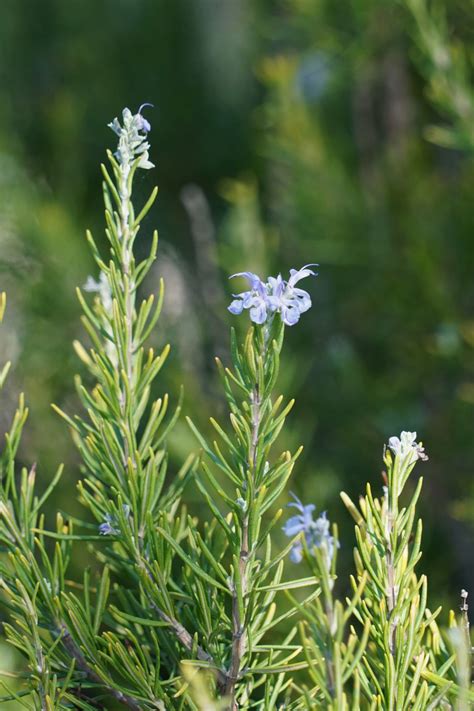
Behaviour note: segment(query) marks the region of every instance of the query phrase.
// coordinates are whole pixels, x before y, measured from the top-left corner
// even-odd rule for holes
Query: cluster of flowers
[[[316,508],[314,504],[304,505],[293,493],[292,495],[295,500],[288,505],[295,508],[300,512],[287,520],[283,528],[283,532],[289,537],[293,537],[303,533],[308,550],[312,554],[314,547],[325,549],[326,559],[329,567],[334,554],[335,547],[339,547],[339,544],[330,533],[330,523],[324,511],[316,520],[313,520],[313,512]],[[297,564],[303,560],[303,543],[300,536],[294,543],[290,553],[290,559]]]
[[[428,457],[421,443],[416,443],[417,436],[417,432],[402,431],[400,437],[394,436],[389,438],[388,446],[395,456],[399,456],[401,459],[408,460],[410,464],[419,459],[423,461],[427,461]]]
[[[306,277],[317,275],[309,267],[318,265],[308,264],[299,270],[291,269],[289,280],[284,280],[280,274],[276,277],[268,277],[267,282],[262,281],[259,276],[251,272],[243,272],[235,274],[230,278],[241,276],[245,277],[249,283],[250,289],[234,295],[234,299],[228,308],[231,313],[238,315],[242,313],[243,309],[249,309],[250,320],[257,324],[263,324],[276,313],[280,313],[282,321],[290,327],[298,322],[302,313],[306,312],[311,306],[311,297],[306,291],[296,287],[297,282]]]
[[[339,543],[330,533],[330,525],[325,512],[314,521],[313,512],[316,508],[314,504],[305,505],[293,494],[294,501],[288,505],[295,508],[300,512],[287,520],[283,528],[284,533],[289,537],[299,536],[291,549],[290,558],[295,564],[302,561],[304,549],[300,534],[303,534],[308,549],[311,554],[315,547],[325,549],[328,566],[332,560],[335,547],[339,547]],[[427,461],[428,457],[421,443],[416,442],[417,432],[402,431],[400,437],[394,436],[389,438],[388,446],[393,453],[409,465],[418,460]]]
[[[117,117],[107,125],[116,133],[119,138],[118,149],[115,154],[120,165],[125,166],[129,166],[136,158],[141,157],[137,167],[145,169],[153,168],[154,164],[149,161],[149,150],[150,146],[147,140],[147,134],[151,129],[151,125],[141,114],[142,109],[146,106],[153,106],[150,104],[142,104],[135,115],[126,107],[122,113],[122,125]]]

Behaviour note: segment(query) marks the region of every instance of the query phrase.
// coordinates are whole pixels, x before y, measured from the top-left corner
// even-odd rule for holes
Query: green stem
[[[234,580],[232,611],[232,621],[233,627],[231,660],[224,691],[230,698],[229,711],[235,711],[239,708],[236,699],[236,689],[241,669],[241,663],[247,647],[247,632],[245,626],[245,620],[241,618],[238,594]],[[261,399],[258,384],[256,383],[251,393],[250,399],[251,409],[251,431],[249,457],[249,471],[253,484],[256,479],[258,447],[261,419]],[[242,521],[241,538],[239,556],[239,573],[241,592],[245,610],[245,601],[248,594],[249,583],[248,578],[248,568],[250,560],[249,541],[249,512],[247,512]],[[263,364],[265,359],[268,338],[265,333],[261,355]],[[249,502],[249,507],[253,504]]]
[[[396,606],[398,598],[398,589],[396,583],[396,571],[394,563],[396,542],[394,539],[394,522],[396,518],[398,510],[398,482],[397,471],[395,471],[395,477],[390,486],[387,498],[387,504],[386,525],[385,529],[386,537],[387,588],[386,595],[388,615],[389,632],[388,636],[389,650],[395,665],[397,653],[396,644],[396,635],[398,623],[394,615],[394,610]],[[394,674],[390,674],[390,682],[388,686],[389,702],[389,710],[396,707],[398,694],[397,685],[397,681]]]
[[[121,166],[120,181],[120,222],[119,235],[122,248],[121,261],[121,266],[124,277],[123,282],[125,309],[125,332],[126,351],[123,355],[126,366],[126,375],[130,392],[132,391],[134,360],[133,355],[134,292],[133,276],[132,272],[133,256],[129,221],[131,212],[131,192],[129,186],[130,164],[127,162]],[[124,430],[124,466],[127,467],[129,457],[135,469],[136,467],[135,451],[130,451],[127,436]],[[121,407],[123,420],[122,427],[129,428],[129,423],[126,416],[127,403],[126,389],[123,385],[121,396]]]

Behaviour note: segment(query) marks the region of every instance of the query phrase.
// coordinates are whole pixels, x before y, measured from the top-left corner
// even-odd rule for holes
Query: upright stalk
[[[427,582],[425,576],[417,577],[416,568],[420,555],[422,528],[421,520],[416,521],[416,504],[421,491],[423,479],[419,479],[407,503],[402,506],[401,499],[407,482],[417,461],[427,459],[422,445],[416,442],[416,433],[403,431],[399,437],[391,437],[384,456],[386,470],[384,491],[382,498],[374,498],[369,484],[365,497],[360,498],[360,512],[344,493],[343,499],[357,523],[356,530],[357,546],[355,558],[359,578],[367,574],[367,583],[356,610],[359,621],[370,624],[371,650],[378,651],[365,654],[360,672],[362,688],[370,704],[376,708],[381,698],[387,711],[411,708],[430,708],[429,702],[435,696],[435,688],[429,688],[425,680],[435,669],[435,660],[428,648],[427,642],[431,630],[435,629],[434,620],[440,609],[431,614],[427,607]]]
[[[118,231],[121,248],[120,263],[124,296],[124,313],[125,347],[123,355],[125,369],[122,378],[126,375],[127,383],[123,383],[121,396],[122,426],[124,430],[124,466],[126,467],[130,457],[132,467],[136,468],[135,447],[130,447],[127,433],[134,438],[134,429],[126,415],[127,409],[127,392],[132,405],[134,398],[134,385],[133,381],[134,361],[134,347],[135,287],[133,277],[133,228],[130,224],[130,217],[133,212],[131,201],[130,176],[131,168],[129,159],[125,159],[120,166],[121,176],[119,186],[120,203]]]
[[[224,692],[230,699],[229,711],[236,711],[238,707],[235,696],[242,660],[246,651],[247,639],[247,632],[245,621],[247,607],[248,587],[248,569],[251,553],[249,549],[249,510],[253,505],[251,501],[247,510],[243,515],[240,536],[239,566],[238,579],[233,581],[232,606],[232,643],[231,660],[227,676],[227,681]],[[248,467],[250,482],[250,489],[255,491],[258,445],[259,441],[261,408],[261,402],[258,383],[256,383],[251,392],[250,398],[251,420],[251,432]],[[263,365],[266,353],[266,336],[263,344],[263,348],[259,356]],[[240,587],[240,596],[237,592],[237,586]]]

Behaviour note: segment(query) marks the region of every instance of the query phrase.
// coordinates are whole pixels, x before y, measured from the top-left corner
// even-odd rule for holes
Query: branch
[[[198,644],[196,644],[192,636],[186,628],[173,617],[164,612],[159,605],[157,605],[146,588],[143,585],[142,588],[149,601],[151,606],[162,620],[167,623],[177,639],[187,651],[195,654],[197,659],[213,666],[216,672],[218,684],[220,688],[225,688],[227,681],[227,675],[223,670],[219,669],[213,657]],[[143,555],[140,549],[135,548],[136,564],[140,570],[144,570],[149,579],[154,582],[147,560]]]
[[[68,653],[76,660],[78,669],[86,674],[90,680],[100,684],[101,688],[105,686],[110,693],[122,704],[135,711],[142,711],[142,706],[133,698],[112,687],[103,680],[88,664],[83,654],[71,635],[65,624],[61,623],[60,629],[61,639]]]
[[[218,668],[212,656],[208,653],[199,645],[195,645],[193,638],[186,628],[179,622],[165,613],[156,603],[152,602],[153,607],[161,619],[168,624],[178,640],[189,652],[194,652],[199,660],[210,664],[216,669],[218,685],[225,686],[228,677],[226,673]]]
[[[236,685],[240,675],[241,660],[245,652],[247,641],[247,634],[240,615],[238,596],[234,584],[233,589],[232,616],[233,626],[231,661],[224,690],[225,694],[230,696],[230,710],[235,711],[238,707],[235,699]],[[252,416],[251,442],[249,460],[251,472],[255,477],[259,431],[261,414],[260,409],[261,403],[258,384],[256,384],[251,395]],[[239,572],[242,598],[246,597],[248,585],[247,572],[249,558],[249,545],[248,534],[249,516],[247,512],[242,524],[241,544],[239,556]]]

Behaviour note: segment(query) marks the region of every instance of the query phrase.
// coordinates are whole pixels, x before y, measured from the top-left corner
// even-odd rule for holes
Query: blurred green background
[[[405,4],[390,0],[141,0],[2,0],[0,8],[0,289],[8,291],[8,310],[0,341],[1,362],[10,357],[14,365],[0,409],[0,429],[6,430],[19,391],[25,391],[32,410],[22,447],[23,463],[38,462],[39,484],[45,486],[62,460],[67,470],[53,506],[78,513],[71,494],[81,471],[67,429],[49,407],[52,401],[71,413],[78,407],[72,377],[80,368],[70,343],[82,335],[79,306],[73,290],[94,270],[83,233],[88,226],[104,247],[99,163],[115,138],[106,125],[125,105],[136,111],[145,100],[156,106],[145,113],[153,125],[151,158],[157,169],[140,177],[136,196],[141,201],[156,181],[161,186],[158,200],[144,226],[140,249],[145,251],[152,227],[158,226],[161,244],[158,263],[145,289],[155,290],[160,276],[166,277],[166,302],[155,343],[172,342],[173,355],[158,384],[177,398],[180,382],[185,386],[184,408],[205,431],[209,414],[225,412],[212,360],[215,353],[227,358],[229,324],[246,327],[226,311],[232,288],[226,277],[235,271],[250,270],[265,275],[318,261],[320,276],[303,284],[313,295],[313,307],[288,334],[280,389],[297,400],[283,445],[305,444],[291,487],[306,502],[313,502],[341,526],[341,578],[351,570],[352,523],[338,499],[341,488],[357,498],[368,480],[380,492],[382,443],[402,429],[417,430],[431,458],[419,467],[425,479],[422,512],[425,524],[423,570],[430,575],[432,600],[457,607],[460,587],[473,589],[474,455],[473,421],[474,407],[474,167],[471,150],[441,148],[427,140],[425,127],[449,119],[426,89],[429,83],[414,21]],[[448,5],[451,32],[468,47],[474,35],[474,15],[470,2],[453,0]],[[196,444],[181,420],[170,443],[174,469]]]

